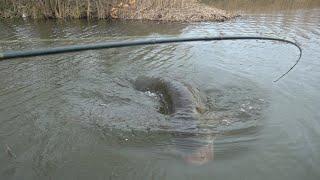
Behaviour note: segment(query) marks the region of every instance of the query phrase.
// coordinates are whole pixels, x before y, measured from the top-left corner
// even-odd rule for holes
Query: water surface
[[[200,42],[178,44],[146,46],[83,52],[12,60],[0,62],[0,147],[5,150],[8,145],[12,151],[13,157],[3,150],[0,154],[0,179],[197,179],[319,179],[320,151],[319,134],[319,109],[320,49],[320,9],[316,6],[300,8],[258,12],[246,11],[241,18],[223,23],[163,24],[147,22],[65,21],[46,21],[0,20],[0,50],[31,49],[125,39],[163,37],[173,37],[237,35],[247,36],[258,35],[280,37],[298,41],[303,49],[303,57],[300,64],[287,76],[277,83],[271,82],[294,64],[299,52],[295,47],[281,43],[258,41]],[[181,152],[191,150],[189,138],[177,144],[177,134],[170,118],[158,111],[158,102],[153,97],[134,88],[132,81],[142,75],[171,78],[199,89],[207,98],[206,105],[208,109],[198,120],[197,131],[213,138],[213,159],[200,166],[188,163],[181,156]],[[192,132],[192,140],[200,141],[208,137],[197,136]],[[190,122],[180,122],[180,127],[188,127]]]

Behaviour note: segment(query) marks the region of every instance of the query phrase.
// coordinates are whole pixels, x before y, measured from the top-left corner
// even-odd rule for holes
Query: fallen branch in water
[[[6,144],[6,150],[5,150],[9,157],[12,158],[16,158],[16,156],[10,147]]]

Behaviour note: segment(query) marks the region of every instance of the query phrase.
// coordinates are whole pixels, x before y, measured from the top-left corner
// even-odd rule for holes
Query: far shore
[[[148,0],[117,0],[112,3],[108,1],[92,0],[72,0],[68,1],[50,0],[40,0],[35,2],[26,0],[17,1],[11,0],[7,0],[0,2],[0,18],[17,18],[40,19],[111,19],[134,20],[143,20],[167,22],[191,22],[208,21],[221,22],[240,16],[237,14],[231,13],[224,10],[220,9],[200,3],[198,0],[156,0],[152,1]]]

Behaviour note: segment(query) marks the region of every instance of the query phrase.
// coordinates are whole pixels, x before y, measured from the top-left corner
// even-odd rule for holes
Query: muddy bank
[[[227,11],[203,4],[195,0],[179,0],[177,1],[173,1],[166,4],[159,5],[151,3],[144,8],[134,7],[129,6],[121,3],[113,8],[111,11],[111,17],[115,19],[122,19],[145,20],[159,21],[180,22],[188,22],[211,21],[223,21],[231,19],[238,16],[237,14],[227,12]],[[176,2],[182,3],[180,4]]]
[[[50,19],[54,18],[73,19],[87,18],[88,19],[92,18],[105,19],[119,19],[142,20],[165,21],[196,22],[194,21],[224,21],[236,17],[236,14],[226,12],[224,10],[205,5],[195,0],[157,0],[153,1],[147,0],[117,0],[111,1],[89,0],[71,0],[67,1],[51,0],[28,1],[26,0],[17,1],[11,0],[5,0],[0,2],[0,17],[5,18],[14,18],[19,17],[35,19],[43,18]]]

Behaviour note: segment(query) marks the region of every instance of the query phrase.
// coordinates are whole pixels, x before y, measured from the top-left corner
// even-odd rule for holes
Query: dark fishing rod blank
[[[298,58],[294,65],[290,67],[288,71],[287,71],[274,81],[274,83],[278,81],[289,73],[299,62],[302,56],[302,48],[295,42],[279,38],[267,37],[262,37],[248,36],[250,37],[242,36],[227,36],[225,37],[198,37],[176,38],[171,38],[151,39],[147,39],[129,40],[117,42],[110,42],[91,44],[79,45],[75,45],[59,47],[43,49],[30,50],[18,51],[0,52],[0,61],[3,60],[15,58],[20,58],[36,56],[40,56],[54,54],[67,53],[80,51],[93,50],[115,48],[128,47],[132,46],[151,45],[160,44],[175,43],[190,42],[201,41],[205,41],[240,40],[265,40],[283,42],[294,45],[298,48],[300,53]]]

